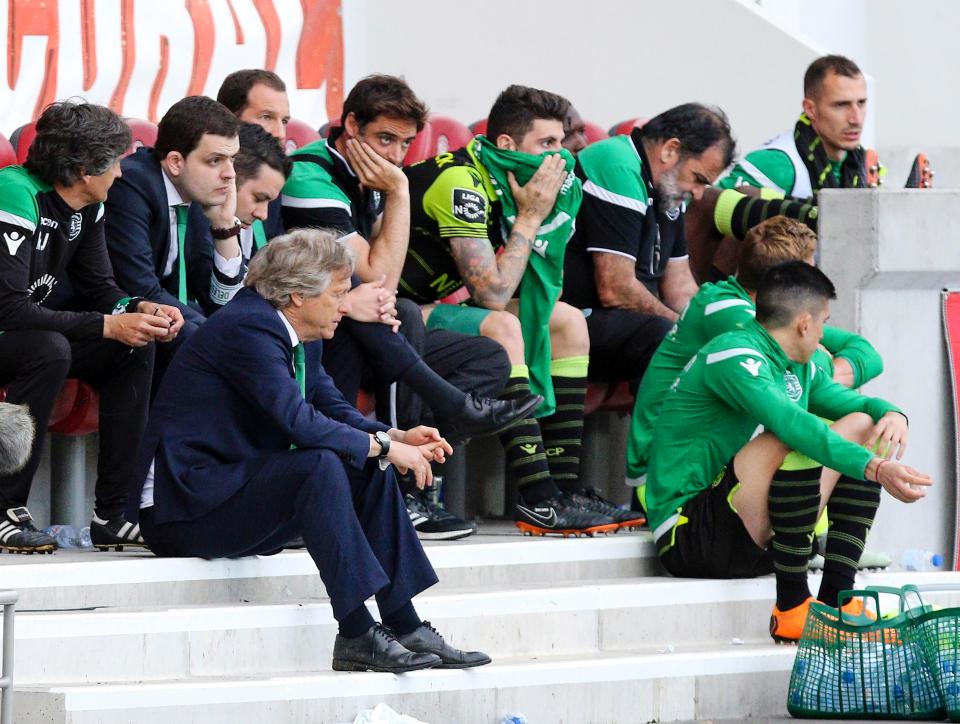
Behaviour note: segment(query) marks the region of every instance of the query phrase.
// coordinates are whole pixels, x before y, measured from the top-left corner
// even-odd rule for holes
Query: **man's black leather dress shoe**
[[[515,421],[531,415],[543,400],[541,396],[532,394],[524,397],[507,400],[475,397],[472,393],[467,393],[463,409],[450,418],[442,421],[439,426],[441,432],[451,445],[462,444],[473,436],[488,435],[499,433]]]
[[[346,638],[338,634],[334,646],[332,668],[338,671],[370,671],[394,673],[401,673],[434,667],[442,663],[440,656],[427,652],[413,652],[400,644],[391,629],[377,623],[361,636],[354,638]]]
[[[408,650],[423,653],[431,653],[436,655],[443,661],[435,668],[468,668],[484,665],[491,662],[491,658],[484,653],[476,651],[470,652],[460,650],[449,645],[429,622],[425,621],[416,630],[403,636],[398,637],[398,641]]]

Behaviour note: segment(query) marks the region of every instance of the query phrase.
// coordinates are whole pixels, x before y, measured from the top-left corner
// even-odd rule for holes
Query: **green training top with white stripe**
[[[648,518],[656,539],[663,535],[665,526],[688,500],[710,486],[737,452],[748,442],[760,424],[791,448],[848,476],[861,479],[873,453],[833,432],[818,416],[835,420],[854,412],[864,412],[877,422],[887,412],[900,410],[882,399],[866,397],[837,383],[816,362],[792,363],[777,342],[756,320],[748,320],[740,329],[715,337],[694,356],[668,392],[656,422],[647,477],[646,500]],[[808,399],[806,410],[802,399]]]

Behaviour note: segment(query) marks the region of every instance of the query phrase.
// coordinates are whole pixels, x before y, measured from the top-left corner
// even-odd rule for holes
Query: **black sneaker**
[[[440,431],[452,446],[463,444],[475,436],[493,435],[503,431],[516,421],[533,413],[543,400],[542,396],[531,394],[520,398],[505,400],[477,397],[472,393],[467,393],[463,408],[451,418],[439,422]]]
[[[58,547],[55,539],[49,535],[40,531],[34,526],[32,517],[25,506],[5,510],[0,521],[0,550],[5,550],[17,553],[53,553]]]
[[[569,495],[570,500],[581,507],[610,517],[618,524],[618,530],[637,528],[646,525],[646,518],[644,513],[623,509],[600,495],[599,491],[594,488],[586,488],[577,493]]]
[[[476,529],[472,523],[463,520],[445,510],[442,506],[429,500],[420,490],[413,494],[408,494],[404,496],[406,507],[412,524],[421,540],[455,540],[471,535]]]
[[[585,508],[573,502],[569,497],[562,495],[533,504],[528,504],[520,497],[515,507],[515,524],[525,535],[542,535],[552,534],[577,537],[581,535],[591,536],[597,533],[608,533],[617,531],[618,523],[611,517]]]
[[[122,551],[125,546],[131,547],[148,548],[140,533],[139,525],[129,523],[121,514],[109,520],[102,519],[94,513],[90,528],[90,533],[92,545],[102,552],[113,548],[118,551]]]

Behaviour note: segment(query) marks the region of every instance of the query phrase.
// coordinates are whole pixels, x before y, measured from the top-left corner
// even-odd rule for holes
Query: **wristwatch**
[[[233,226],[226,228],[220,228],[210,227],[210,232],[213,239],[218,240],[226,240],[234,237],[238,235],[242,227],[242,221],[237,217],[235,217]]]
[[[391,439],[387,433],[382,431],[379,431],[374,434],[375,441],[380,444],[381,448],[380,452],[377,456],[378,464],[381,470],[386,470],[390,463],[387,458],[390,449]]]

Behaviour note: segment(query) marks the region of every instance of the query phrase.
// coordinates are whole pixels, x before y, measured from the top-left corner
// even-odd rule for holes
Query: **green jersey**
[[[705,284],[691,300],[678,321],[664,339],[651,359],[637,392],[627,446],[627,475],[634,484],[642,485],[647,468],[654,426],[662,403],[670,387],[693,356],[708,342],[721,334],[741,328],[755,317],[754,300],[733,276],[721,282]],[[818,349],[813,359],[829,377],[833,376],[833,356],[842,357],[850,363],[854,373],[854,388],[881,374],[883,367],[882,359],[870,343],[861,336],[833,327],[825,327],[822,344],[830,354]]]
[[[646,484],[646,506],[655,541],[677,523],[683,504],[711,485],[761,425],[791,448],[848,476],[861,479],[873,454],[864,447],[851,442],[832,431],[820,417],[837,419],[854,412],[864,412],[876,421],[888,412],[900,410],[882,399],[866,397],[833,381],[823,368],[814,362],[792,363],[777,342],[754,320],[748,320],[737,330],[720,335],[704,346],[688,363],[667,394],[655,425]]]

